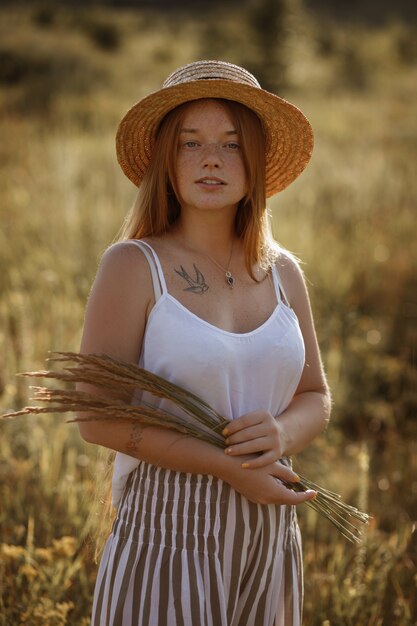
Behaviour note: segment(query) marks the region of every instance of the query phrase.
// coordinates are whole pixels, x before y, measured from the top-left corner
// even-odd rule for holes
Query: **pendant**
[[[235,280],[230,271],[226,271],[226,281],[230,288],[233,288],[235,283]]]

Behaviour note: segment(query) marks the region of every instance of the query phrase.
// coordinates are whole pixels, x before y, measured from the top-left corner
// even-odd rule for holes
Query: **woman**
[[[310,124],[296,107],[261,89],[255,78],[241,67],[217,61],[202,61],[180,68],[167,79],[162,89],[137,103],[122,120],[117,135],[118,158],[124,173],[140,188],[137,203],[126,224],[123,240],[105,252],[88,302],[81,350],[86,353],[103,353],[140,365],[198,394],[233,423],[224,433],[226,446],[225,453],[205,442],[159,428],[127,423],[85,423],[79,426],[84,439],[117,451],[112,491],[118,514],[100,564],[93,609],[92,626],[129,625],[297,626],[301,624],[302,580],[300,541],[294,505],[315,497],[315,492],[295,493],[280,482],[297,480],[287,457],[304,449],[324,428],[329,417],[330,402],[302,274],[292,256],[275,246],[268,234],[265,199],[288,185],[306,167],[313,146]],[[165,407],[165,401],[153,399],[155,405]]]

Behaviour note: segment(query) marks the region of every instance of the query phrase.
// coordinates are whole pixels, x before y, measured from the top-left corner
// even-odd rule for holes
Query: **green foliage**
[[[396,42],[399,60],[404,64],[408,66],[412,66],[417,60],[417,40],[413,29],[405,28],[400,28]]]
[[[84,32],[89,36],[92,41],[98,48],[108,52],[114,52],[120,48],[122,40],[121,32],[115,23],[102,19],[84,19],[83,28]]]
[[[2,503],[0,515],[0,586],[2,590],[1,615],[7,620],[0,623],[9,625],[58,626],[70,623],[79,625],[87,614],[84,607],[90,604],[95,571],[92,555],[93,549],[87,536],[92,527],[88,522],[88,508],[95,491],[91,468],[93,459],[82,452],[75,430],[64,424],[54,424],[52,419],[29,420],[26,424],[9,424],[7,441],[2,442],[2,461],[0,465],[0,496]],[[103,466],[98,463],[94,471],[103,471]],[[50,438],[45,435],[50,430],[54,435]]]
[[[54,24],[55,20],[55,10],[52,2],[44,2],[46,3],[41,3],[35,6],[32,15],[32,19],[35,25],[45,28],[48,28]]]
[[[304,622],[310,626],[410,626],[416,623],[416,535],[413,524],[417,518],[416,443],[416,298],[417,250],[415,245],[417,120],[414,114],[417,81],[412,28],[404,23],[374,29],[317,22],[294,3],[285,23],[286,96],[305,112],[315,128],[316,146],[311,165],[299,180],[270,203],[276,238],[303,259],[325,365],[334,396],[334,416],[327,435],[297,459],[301,472],[374,516],[363,547],[358,550],[342,541],[333,529],[304,507],[298,509],[304,537],[306,601]],[[235,62],[256,56],[245,13],[226,17],[211,31],[207,21],[167,18],[151,12],[73,11],[54,5],[48,18],[31,8],[7,9],[7,19],[1,19],[0,86],[0,169],[0,376],[1,412],[27,404],[28,385],[14,373],[43,367],[48,350],[78,350],[85,301],[102,251],[115,236],[135,193],[114,162],[114,133],[119,118],[135,100],[158,87],[169,71],[208,52],[210,38],[220,37],[215,54]],[[93,449],[81,443],[74,428],[57,419],[27,419],[1,425],[0,464],[1,625],[87,625],[96,568],[87,536],[92,527],[91,504],[95,498],[95,478],[107,472]],[[84,27],[86,23],[112,24],[120,42],[103,51]],[[60,544],[72,549],[57,554]]]
[[[249,37],[255,43],[254,56],[247,59],[247,68],[256,75],[263,88],[273,92],[281,91],[286,84],[286,67],[287,63],[286,54],[288,11],[287,0],[258,0],[249,4],[247,15],[249,29]]]

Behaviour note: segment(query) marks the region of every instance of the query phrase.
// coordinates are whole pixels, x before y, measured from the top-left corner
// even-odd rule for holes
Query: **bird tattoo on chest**
[[[194,263],[193,266],[195,273],[195,278],[192,278],[184,268],[181,264],[180,266],[180,270],[174,269],[177,274],[186,281],[189,286],[183,290],[200,295],[206,292],[209,288],[202,273]]]

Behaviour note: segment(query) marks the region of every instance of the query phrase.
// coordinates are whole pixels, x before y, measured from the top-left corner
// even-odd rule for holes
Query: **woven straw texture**
[[[120,123],[116,138],[116,148],[118,161],[127,177],[136,185],[140,185],[149,164],[158,127],[162,119],[169,111],[185,102],[206,98],[222,98],[242,103],[255,112],[262,121],[266,139],[266,196],[271,196],[287,187],[303,171],[310,159],[313,147],[313,134],[310,124],[302,112],[295,106],[275,95],[262,89],[256,79],[246,70],[233,64],[217,61],[200,61],[178,69],[167,78],[161,90],[151,94],[137,103],[129,110]]]

